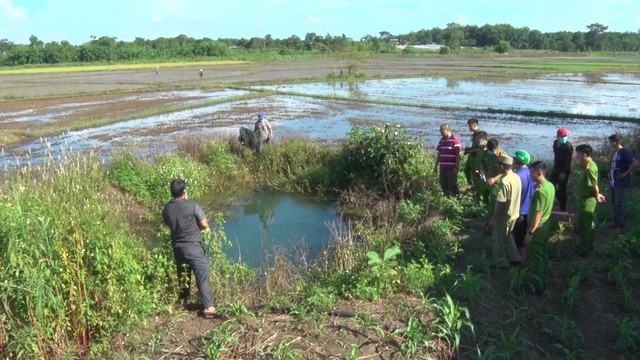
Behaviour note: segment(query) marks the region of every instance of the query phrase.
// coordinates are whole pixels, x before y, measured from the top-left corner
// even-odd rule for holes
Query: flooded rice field
[[[497,109],[548,112],[561,112],[580,115],[639,117],[638,108],[640,104],[640,74],[566,74],[544,76],[533,79],[487,78],[469,79],[433,78],[417,78],[374,80],[357,83],[316,83],[268,86],[261,86],[260,88],[291,91],[304,94],[327,95],[413,104],[428,104],[436,106],[463,107],[481,110],[486,109]]]
[[[449,123],[464,143],[468,141],[467,119],[478,117],[482,129],[499,139],[502,148],[510,152],[524,148],[536,158],[548,159],[552,157],[551,147],[557,127],[567,127],[570,131],[570,139],[574,144],[589,143],[596,147],[603,145],[605,137],[616,131],[627,132],[635,129],[640,103],[640,76],[636,74],[603,74],[586,76],[579,74],[558,74],[529,79],[466,80],[439,78],[413,78],[363,81],[358,83],[314,83],[256,87],[289,92],[246,100],[225,102],[220,104],[130,120],[83,130],[67,132],[63,135],[41,140],[36,140],[3,149],[0,155],[0,166],[11,167],[18,163],[37,163],[50,147],[54,153],[63,146],[80,152],[94,150],[107,160],[116,151],[129,147],[151,152],[172,150],[180,137],[221,135],[236,136],[239,126],[252,126],[257,112],[264,112],[274,128],[276,141],[292,136],[300,136],[315,140],[335,142],[345,138],[352,126],[382,125],[387,122],[401,126],[411,135],[423,140],[427,149],[433,149],[439,138],[439,124]],[[131,95],[130,101],[153,106],[155,100],[162,98],[194,106],[203,101],[230,98],[245,92],[237,90],[214,91],[200,90],[176,90]],[[94,101],[69,103],[38,110],[36,116],[25,109],[12,114],[0,114],[0,124],[15,121],[24,124],[54,120],[76,109],[109,105]],[[507,110],[534,110],[539,115],[531,116],[482,111],[489,108]],[[631,121],[614,121],[586,118],[582,115],[593,115],[627,117]],[[326,99],[295,95],[290,92],[308,95],[334,95],[351,99]],[[560,112],[569,114],[567,118],[545,116],[543,112]],[[441,110],[437,106],[458,107],[466,110]],[[423,108],[411,104],[436,106],[436,108]]]

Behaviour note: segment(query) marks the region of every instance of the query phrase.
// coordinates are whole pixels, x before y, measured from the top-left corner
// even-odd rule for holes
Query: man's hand
[[[453,170],[453,174],[456,175],[458,174],[458,170],[459,172],[457,165]]]
[[[616,171],[615,175],[615,179],[618,180],[628,177],[628,173],[626,172],[624,172]]]
[[[529,233],[528,232],[524,239],[524,244],[525,246],[529,246],[532,243],[533,235]]]
[[[605,203],[606,201],[606,199],[604,195],[600,193],[597,195],[597,199],[598,203]]]

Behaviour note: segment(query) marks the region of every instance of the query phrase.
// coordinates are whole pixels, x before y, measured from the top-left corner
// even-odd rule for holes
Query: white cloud
[[[28,17],[26,9],[19,7],[14,6],[11,0],[0,0],[0,20],[6,20],[19,22],[27,20]]]
[[[160,14],[157,13],[153,15],[150,20],[152,21],[150,22],[157,23],[162,22],[163,18]]]
[[[307,18],[307,22],[313,24],[320,24],[324,23],[323,19],[320,18],[315,16],[310,16]]]

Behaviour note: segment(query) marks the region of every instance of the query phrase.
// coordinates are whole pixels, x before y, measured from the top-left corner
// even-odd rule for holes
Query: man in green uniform
[[[498,160],[502,155],[507,156],[506,152],[498,147],[499,143],[497,139],[493,138],[488,140],[487,145],[487,149],[482,159],[480,174],[485,177],[486,184],[489,190],[489,200],[487,208],[487,219],[490,219],[495,208],[498,188],[498,183],[502,176],[500,172],[499,162]]]
[[[472,118],[467,121],[467,123],[469,130],[472,134],[468,146],[464,150],[464,154],[467,155],[467,160],[465,164],[464,171],[465,177],[469,186],[474,187],[475,179],[476,179],[475,172],[475,159],[477,154],[481,148],[478,143],[476,137],[479,131],[479,126],[477,118]]]
[[[578,199],[578,218],[581,241],[577,248],[579,256],[587,256],[593,249],[595,238],[595,211],[597,203],[601,203],[605,202],[605,196],[600,193],[598,183],[598,170],[597,166],[591,157],[593,150],[591,146],[587,144],[583,144],[575,147],[576,155],[576,159],[582,172],[576,186],[576,195]]]
[[[519,216],[521,192],[521,180],[512,170],[513,162],[513,158],[503,154],[498,160],[499,166],[499,170],[502,175],[497,186],[497,190],[495,210],[488,224],[488,228],[493,230],[492,238],[493,242],[494,263],[491,268],[498,269],[507,269],[511,266],[516,266],[520,264],[521,260],[513,238],[512,233],[515,223]]]
[[[478,144],[478,150],[473,160],[470,157],[468,161],[473,161],[474,179],[473,183],[474,187],[475,195],[474,199],[477,205],[482,205],[487,206],[489,199],[489,188],[486,183],[486,175],[482,172],[482,164],[484,163],[487,152],[486,148],[488,136],[486,132],[482,131],[478,131],[474,137],[474,141]]]
[[[531,180],[536,184],[536,189],[531,201],[527,217],[527,222],[528,226],[527,233],[524,239],[525,250],[527,253],[529,273],[533,278],[531,283],[531,287],[524,289],[535,294],[540,294],[545,290],[546,278],[549,266],[549,261],[547,255],[547,245],[551,232],[551,222],[548,221],[552,211],[555,195],[555,186],[545,178],[546,166],[544,162],[540,161],[535,161],[529,165],[530,175]]]

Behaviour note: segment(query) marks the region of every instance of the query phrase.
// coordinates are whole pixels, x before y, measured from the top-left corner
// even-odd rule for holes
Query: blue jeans
[[[614,211],[614,220],[615,226],[620,228],[624,228],[625,224],[624,211],[624,198],[626,194],[626,188],[622,187],[611,187],[611,197],[613,201]]]

